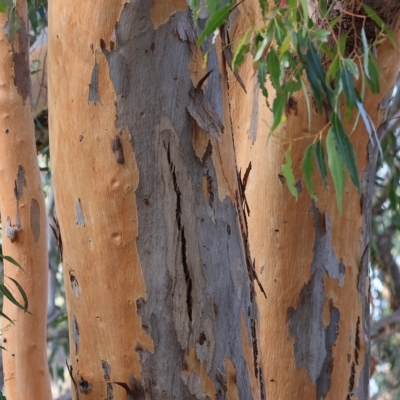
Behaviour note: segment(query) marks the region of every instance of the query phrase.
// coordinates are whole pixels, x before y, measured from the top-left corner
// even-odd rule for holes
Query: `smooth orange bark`
[[[29,38],[27,30],[27,10],[26,1],[17,1],[17,12],[22,24],[11,44],[3,29],[7,21],[7,14],[0,14],[0,199],[0,207],[3,231],[3,253],[15,259],[23,268],[25,272],[8,262],[4,263],[4,282],[18,301],[22,303],[22,299],[15,287],[6,277],[14,278],[23,288],[28,298],[30,315],[4,299],[3,312],[15,322],[13,326],[3,317],[2,324],[3,358],[6,395],[8,400],[51,399],[51,394],[47,360],[46,333],[47,288],[48,272],[47,243],[47,220],[40,175],[36,154],[33,119],[30,99]]]

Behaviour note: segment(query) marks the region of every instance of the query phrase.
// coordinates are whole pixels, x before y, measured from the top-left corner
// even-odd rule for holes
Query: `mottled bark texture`
[[[302,93],[296,94],[286,108],[286,120],[276,133],[276,137],[269,137],[271,114],[259,90],[251,59],[238,70],[248,93],[234,75],[229,75],[230,103],[238,166],[243,172],[252,164],[247,183],[246,196],[249,207],[249,240],[258,276],[268,296],[266,300],[257,292],[260,321],[262,364],[265,379],[267,399],[367,399],[369,376],[369,300],[368,248],[371,213],[371,203],[377,148],[372,146],[362,121],[351,135],[361,173],[363,193],[361,199],[348,179],[343,200],[343,216],[338,215],[333,184],[329,181],[329,191],[320,183],[314,188],[318,201],[313,203],[302,181],[301,164],[304,152],[315,136],[327,123],[325,116],[318,116],[312,108],[311,131],[308,127],[308,110]],[[379,105],[396,78],[400,58],[397,50],[386,42],[378,48],[378,61],[382,69],[381,95],[366,94],[365,107],[376,125],[381,123],[383,111]],[[230,38],[234,48],[249,25],[258,26],[262,24],[258,1],[245,1],[230,17]],[[281,166],[285,163],[284,152],[289,149],[288,143],[294,140],[291,152],[299,196],[297,201],[290,193],[281,172]],[[269,87],[269,105],[273,102],[273,88]],[[393,30],[397,41],[400,37],[398,26]],[[314,180],[320,182],[316,172]]]
[[[51,398],[50,384],[47,361],[46,334],[47,278],[48,269],[47,246],[47,220],[39,169],[36,154],[35,139],[30,97],[29,40],[26,1],[17,1],[15,20],[19,21],[19,27],[14,35],[15,28],[7,19],[7,14],[0,13],[0,178],[0,207],[2,226],[2,249],[4,254],[12,257],[23,267],[24,272],[9,262],[4,262],[4,283],[19,302],[23,304],[23,300],[15,285],[7,277],[14,279],[22,286],[29,301],[29,314],[18,308],[4,297],[3,311],[14,323],[2,318],[2,345],[6,349],[3,353],[4,377],[7,400],[24,400],[34,398],[46,400]]]
[[[238,185],[227,97],[226,78],[220,45],[209,42],[199,49],[195,45],[197,34],[185,1],[91,1],[49,2],[49,76],[51,151],[57,211],[60,224],[71,339],[71,371],[74,399],[265,399],[259,339],[253,268],[249,251],[240,189]],[[203,55],[208,52],[207,66],[203,69]]]

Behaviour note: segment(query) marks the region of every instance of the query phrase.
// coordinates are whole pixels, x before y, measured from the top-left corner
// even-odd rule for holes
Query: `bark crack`
[[[187,309],[189,320],[192,323],[192,307],[193,303],[192,292],[193,283],[190,275],[188,262],[187,261],[187,247],[186,242],[185,229],[182,224],[181,217],[182,212],[181,203],[181,193],[180,189],[178,185],[175,167],[171,159],[170,149],[170,145],[168,143],[167,152],[167,158],[171,173],[175,192],[176,196],[176,221],[178,229],[180,235],[181,249],[181,258],[184,275],[187,288],[186,299]]]

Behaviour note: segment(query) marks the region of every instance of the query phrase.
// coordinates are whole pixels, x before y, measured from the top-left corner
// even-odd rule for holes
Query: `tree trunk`
[[[312,201],[302,180],[301,164],[306,147],[311,144],[315,136],[327,123],[326,116],[319,116],[313,109],[311,132],[308,127],[308,112],[302,92],[296,94],[286,109],[286,120],[276,133],[281,138],[269,137],[272,116],[259,89],[251,58],[238,70],[247,90],[247,95],[233,74],[229,76],[230,103],[238,166],[243,175],[252,163],[245,194],[249,208],[249,239],[251,255],[255,260],[256,271],[268,298],[257,294],[260,317],[261,351],[267,399],[369,399],[369,283],[368,264],[371,203],[377,148],[371,145],[363,123],[359,122],[351,137],[357,156],[359,170],[362,174],[363,193],[360,199],[348,178],[343,201],[343,215],[339,215],[336,204],[334,187],[331,180],[327,191],[320,182],[315,189],[318,202]],[[378,106],[395,81],[399,67],[399,54],[388,41],[378,48],[378,62],[382,68],[381,95],[366,94],[365,108],[376,125],[382,122],[383,110]],[[246,1],[238,10],[231,27],[231,41],[237,44],[252,20],[254,27],[261,20],[258,1]],[[285,152],[290,148],[299,196],[297,201],[289,192],[281,171]],[[400,36],[398,26],[394,31],[398,44]],[[271,86],[269,102],[273,104],[273,90]],[[314,181],[321,180],[315,173]]]
[[[18,301],[24,302],[9,277],[16,280],[23,288],[29,301],[29,310],[33,315],[26,313],[4,298],[3,312],[16,324],[11,324],[4,317],[2,320],[3,355],[6,394],[8,400],[25,400],[34,397],[38,399],[51,399],[50,383],[47,364],[46,333],[47,272],[48,268],[47,253],[47,220],[39,169],[36,154],[35,139],[30,97],[29,40],[26,1],[17,1],[16,14],[20,18],[21,25],[11,40],[13,29],[12,22],[7,21],[7,14],[0,13],[0,57],[1,61],[0,76],[0,206],[3,231],[3,252],[17,261],[23,267],[24,272],[9,262],[4,263],[5,283]]]
[[[122,1],[75,1],[49,3],[49,89],[51,149],[57,212],[60,223],[63,265],[69,316],[71,351],[71,371],[74,398],[97,399],[101,398],[156,399],[263,399],[263,378],[258,351],[258,322],[253,283],[253,274],[249,264],[245,228],[241,210],[228,108],[226,78],[220,55],[221,45],[204,44],[202,51],[195,46],[196,33],[184,0],[166,2],[161,0],[126,3]],[[202,68],[203,54],[208,53],[207,69]],[[203,81],[208,70],[211,74]]]

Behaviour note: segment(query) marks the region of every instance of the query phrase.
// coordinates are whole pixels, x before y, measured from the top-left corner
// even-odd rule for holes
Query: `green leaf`
[[[314,148],[314,154],[320,174],[323,181],[325,187],[327,188],[328,186],[327,176],[327,172],[325,160],[325,154],[324,149],[320,140],[319,140],[315,143]]]
[[[268,94],[267,90],[265,86],[266,80],[267,70],[267,66],[265,62],[260,62],[258,66],[257,77],[260,89],[261,89],[262,93],[266,99],[268,98]]]
[[[358,108],[363,121],[368,133],[372,145],[375,145],[375,139],[374,141],[373,133],[375,133],[375,137],[377,137],[376,131],[374,126],[367,113],[360,99],[356,99],[356,104]]]
[[[1,311],[0,312],[0,316],[8,320],[9,321],[14,325],[14,322],[5,314]]]
[[[300,0],[303,13],[304,20],[304,24],[305,30],[306,30],[308,22],[309,16],[308,11],[308,7],[307,0]]]
[[[241,39],[237,48],[234,55],[232,63],[232,67],[234,71],[243,63],[245,59],[245,55],[250,51],[250,45],[247,41],[247,35],[246,35],[241,38]]]
[[[365,4],[363,4],[363,6],[368,16],[385,32],[388,36],[394,47],[397,49],[397,43],[392,32],[383,21],[377,14],[373,9]]]
[[[312,181],[312,177],[314,170],[313,160],[312,157],[314,150],[314,145],[312,144],[308,146],[304,154],[304,156],[302,164],[302,169],[304,180],[305,180],[308,191],[312,199],[317,200],[316,196],[313,192],[314,188],[314,182]]]
[[[379,76],[379,67],[374,57],[371,55],[369,59],[369,72],[371,76],[371,80],[370,78],[369,80],[367,76],[367,81],[372,93],[379,93],[380,91]]]
[[[266,34],[265,34],[261,31],[260,31],[257,38],[262,38],[262,40],[259,40],[257,43],[261,42],[257,50],[253,60],[255,62],[259,61],[263,56],[265,51],[266,51],[269,40]]]
[[[341,121],[337,113],[333,111],[331,118],[332,128],[331,126],[330,132],[332,132],[339,154],[343,163],[346,167],[349,172],[352,181],[355,186],[360,194],[361,190],[356,159],[356,157],[353,146],[349,138],[345,132]]]
[[[23,299],[24,303],[23,307],[24,311],[30,313],[28,310],[29,303],[25,292],[21,285],[14,279],[10,277],[6,276],[9,279],[15,284]]]
[[[358,100],[358,95],[355,89],[353,79],[350,72],[349,71],[346,67],[343,67],[341,73],[341,78],[342,86],[345,96],[346,100],[346,104],[348,112],[351,113],[356,101]]]
[[[361,30],[361,34],[363,46],[363,58],[364,70],[366,75],[368,79],[372,79],[371,78],[369,71],[369,48],[365,32],[364,27],[362,27]]]
[[[0,13],[6,13],[8,12],[8,8],[3,6],[3,5],[0,4]],[[1,397],[0,399],[1,400]]]
[[[368,16],[382,29],[386,29],[386,25],[383,21],[372,8],[365,4],[363,4],[363,6]]]
[[[1,284],[0,285],[0,292],[2,292],[7,299],[13,304],[26,312],[27,311],[25,307],[18,302],[13,295],[5,285]]]
[[[334,183],[336,194],[337,205],[339,213],[342,214],[343,208],[342,198],[343,196],[345,185],[345,173],[342,161],[337,149],[333,133],[331,128],[328,133],[326,141],[328,156],[328,163],[329,167],[332,177]]]
[[[331,31],[322,29],[318,29],[314,30],[311,30],[311,32],[315,35],[317,39],[323,43],[325,43],[327,42],[330,35],[331,35]]]
[[[289,151],[286,151],[285,154],[286,162],[282,167],[282,171],[283,175],[285,178],[288,188],[290,192],[294,197],[298,198],[298,193],[297,188],[293,185],[295,184],[295,180],[292,167],[292,159]]]
[[[19,268],[24,272],[25,272],[23,268],[16,260],[9,256],[1,255],[0,253],[0,258],[5,260],[11,263]]]
[[[358,80],[359,78],[359,72],[357,64],[352,60],[347,58],[343,60],[344,65],[354,77],[354,78]]]
[[[13,0],[0,0],[0,7],[8,9],[12,8],[14,5],[14,4]]]
[[[266,14],[268,11],[269,6],[268,5],[268,1],[266,0],[259,0],[259,2],[262,13],[263,18],[265,18]]]
[[[204,29],[201,33],[197,41],[197,45],[200,46],[204,41],[207,36],[211,34],[224,23],[227,19],[229,15],[231,9],[234,3],[230,3],[211,14]]]
[[[282,120],[283,114],[287,100],[287,96],[279,95],[281,96],[276,96],[273,102],[273,106],[272,108],[274,120],[271,129],[273,132],[278,126]]]
[[[278,55],[275,49],[271,48],[268,53],[266,59],[267,63],[267,67],[270,74],[272,84],[277,91],[279,91],[280,87],[280,64]]]

